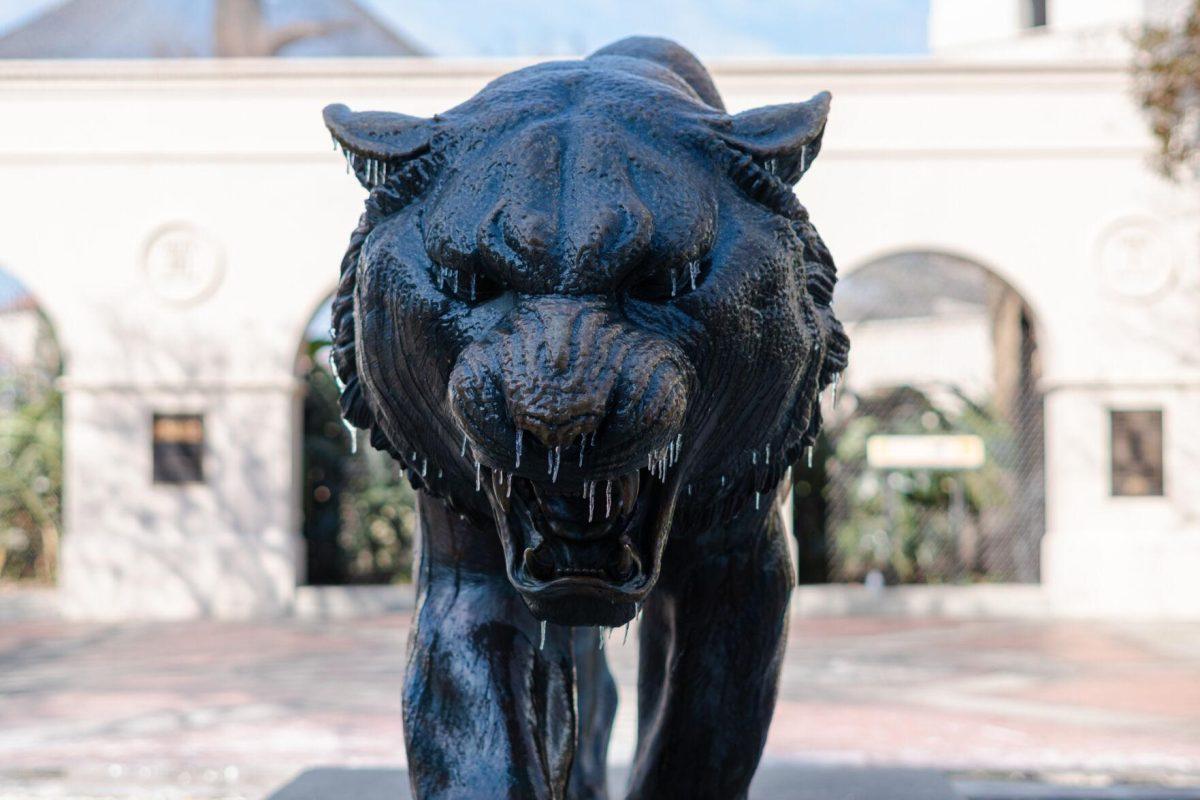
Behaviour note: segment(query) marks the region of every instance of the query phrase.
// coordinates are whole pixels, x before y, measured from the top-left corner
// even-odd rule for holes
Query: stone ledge
[[[917,585],[893,586],[876,589],[857,584],[800,585],[794,590],[791,607],[793,614],[805,617],[877,616],[915,618],[986,619],[1046,619],[1055,616],[1052,603],[1040,584]]]
[[[0,622],[11,622],[37,620],[61,619],[60,601],[57,589],[52,587],[0,587]]]
[[[415,606],[415,587],[411,584],[392,585],[344,586],[301,586],[296,589],[293,604],[293,616],[307,620],[337,620],[388,614],[413,610]]]

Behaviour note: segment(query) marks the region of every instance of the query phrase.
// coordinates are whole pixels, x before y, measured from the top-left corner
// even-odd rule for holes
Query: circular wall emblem
[[[182,304],[199,302],[211,294],[219,284],[223,274],[224,258],[220,245],[205,233],[187,224],[166,225],[154,233],[147,244],[144,255],[144,268],[151,289],[165,301]]]
[[[1151,296],[1166,288],[1172,279],[1176,268],[1176,251],[1155,220],[1138,218],[1122,220],[1108,227],[1101,236],[1098,245],[1098,260],[1102,280],[1107,290],[1118,296],[1139,299]]]

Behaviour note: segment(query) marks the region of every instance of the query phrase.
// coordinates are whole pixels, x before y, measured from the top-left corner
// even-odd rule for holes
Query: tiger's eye
[[[476,304],[486,302],[502,294],[505,290],[505,286],[486,272],[473,269],[458,269],[435,264],[432,268],[432,275],[434,282],[443,293],[461,301]]]
[[[702,272],[700,261],[691,261],[681,265],[677,264],[653,270],[635,282],[628,290],[629,295],[635,299],[651,302],[666,302],[695,289]]]

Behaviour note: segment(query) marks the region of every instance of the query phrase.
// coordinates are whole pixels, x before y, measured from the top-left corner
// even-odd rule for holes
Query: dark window
[[[176,484],[203,482],[204,427],[202,414],[157,414],[153,416],[152,434],[153,446],[153,479],[155,483]]]
[[[1164,494],[1163,433],[1163,416],[1161,410],[1110,411],[1111,427],[1111,492],[1113,496],[1160,496]]]
[[[1048,0],[1030,0],[1029,7],[1029,27],[1034,28],[1046,27],[1048,23]]]

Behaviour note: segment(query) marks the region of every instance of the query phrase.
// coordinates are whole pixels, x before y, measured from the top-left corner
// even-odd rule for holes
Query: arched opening
[[[63,406],[56,379],[62,374],[62,353],[51,325],[30,291],[14,277],[0,269],[0,584],[51,584],[56,582],[62,526],[63,488]]]
[[[329,362],[331,297],[322,303],[307,326],[296,369],[304,387],[302,420],[301,475],[302,531],[305,547],[306,582],[313,585],[384,584],[410,580],[413,555],[414,497],[408,482],[400,478],[392,458],[369,447],[362,432],[355,433],[343,423],[339,409],[339,389]]]
[[[823,401],[827,429],[810,470],[797,471],[795,506],[801,580],[903,583],[998,581],[1036,582],[1040,571],[1040,544],[1044,529],[1043,404],[1038,385],[1040,370],[1035,319],[1029,306],[1013,288],[979,263],[944,253],[908,252],[877,259],[842,278],[834,304],[852,340],[850,364],[835,402],[829,393]]]

